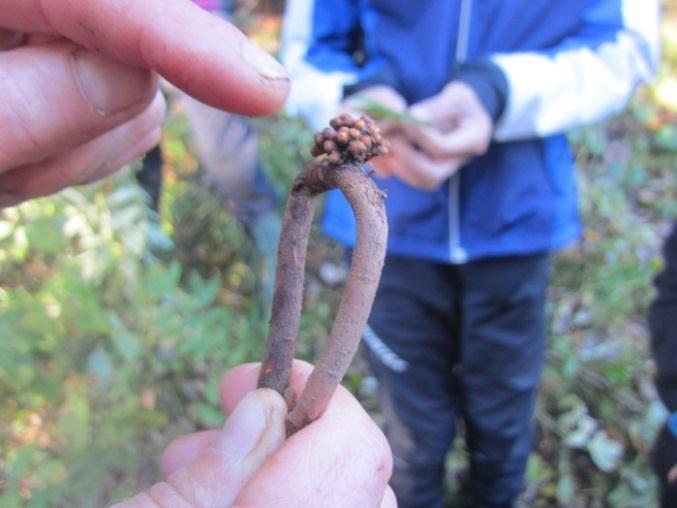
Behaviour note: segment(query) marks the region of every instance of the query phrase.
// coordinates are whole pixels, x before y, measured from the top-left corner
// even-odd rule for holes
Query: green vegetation
[[[229,214],[219,196],[199,185],[197,164],[187,145],[188,133],[182,117],[174,113],[163,144],[168,157],[161,220],[150,215],[129,171],[93,187],[74,189],[0,213],[0,507],[100,506],[131,494],[158,478],[158,454],[175,435],[221,424],[217,387],[220,377],[231,365],[260,358],[266,331],[264,312],[257,300],[252,242]],[[655,506],[655,484],[646,460],[653,434],[665,415],[651,382],[653,367],[648,355],[645,312],[652,295],[651,279],[660,267],[659,247],[671,219],[677,216],[677,35],[676,2],[666,7],[664,61],[657,83],[641,92],[629,110],[604,126],[587,127],[572,134],[580,169],[585,231],[581,243],[556,256],[549,308],[551,343],[538,412],[539,445],[530,462],[525,502],[530,506]],[[327,335],[340,288],[325,286],[316,275],[323,260],[340,261],[340,251],[314,230],[299,355],[311,360]],[[311,136],[301,123],[283,117],[260,122],[262,159],[282,192],[300,167]],[[356,367],[345,383],[356,391],[364,385],[362,369]],[[451,480],[464,461],[462,449],[450,456]],[[364,401],[377,412],[372,399]]]

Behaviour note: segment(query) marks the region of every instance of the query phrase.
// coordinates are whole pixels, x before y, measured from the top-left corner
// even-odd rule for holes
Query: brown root
[[[259,387],[273,388],[284,395],[288,385],[302,305],[304,271],[308,237],[314,209],[314,198],[325,191],[336,188],[340,189],[349,201],[355,215],[357,227],[357,238],[344,293],[326,347],[297,402],[288,416],[288,435],[292,434],[320,416],[347,370],[356,351],[373,303],[385,256],[387,237],[387,226],[384,203],[385,195],[362,170],[360,163],[372,156],[384,153],[385,149],[375,124],[365,117],[355,120],[345,114],[331,121],[332,128],[339,130],[326,129],[316,135],[312,153],[323,153],[327,158],[304,169],[294,181],[287,205],[279,244],[275,288],[267,348],[259,379]],[[348,138],[344,144],[341,134],[345,132]]]

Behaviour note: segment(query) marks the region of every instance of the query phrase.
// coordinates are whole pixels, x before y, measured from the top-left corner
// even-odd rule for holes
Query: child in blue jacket
[[[322,127],[338,109],[357,110],[373,101],[416,117],[420,122],[382,120],[382,129],[391,142],[391,155],[375,165],[377,183],[386,191],[389,226],[388,253],[381,283],[364,338],[371,367],[379,379],[389,440],[396,460],[392,483],[401,507],[442,507],[444,459],[454,437],[455,421],[462,418],[470,457],[470,484],[475,506],[511,506],[522,488],[526,462],[532,447],[533,408],[545,351],[544,313],[550,252],[571,242],[580,234],[573,161],[563,132],[579,124],[595,121],[622,109],[638,85],[651,77],[657,60],[658,1],[576,0],[565,2],[542,0],[436,0],[401,2],[394,0],[295,0],[288,2],[282,55],[293,81],[288,110],[305,115],[315,127]],[[328,197],[324,231],[350,248],[356,228],[348,205],[338,193]]]

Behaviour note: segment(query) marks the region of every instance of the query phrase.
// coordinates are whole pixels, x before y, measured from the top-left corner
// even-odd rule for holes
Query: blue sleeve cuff
[[[667,424],[673,436],[673,437],[677,438],[677,411],[671,414],[668,420]]]
[[[473,89],[491,117],[495,124],[503,113],[506,104],[508,91],[508,84],[506,76],[500,67],[494,63],[488,60],[483,60],[478,62],[461,65],[452,75],[452,80],[457,80],[465,83]]]

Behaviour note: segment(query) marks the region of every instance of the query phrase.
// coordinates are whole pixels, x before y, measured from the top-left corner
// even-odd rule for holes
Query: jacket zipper
[[[449,186],[449,247],[450,261],[455,264],[461,264],[467,262],[467,253],[461,244],[460,235],[460,172],[457,171],[450,179]],[[461,0],[458,31],[458,38],[455,56],[455,62],[457,66],[465,62],[467,58],[469,41],[471,16],[473,0]]]

